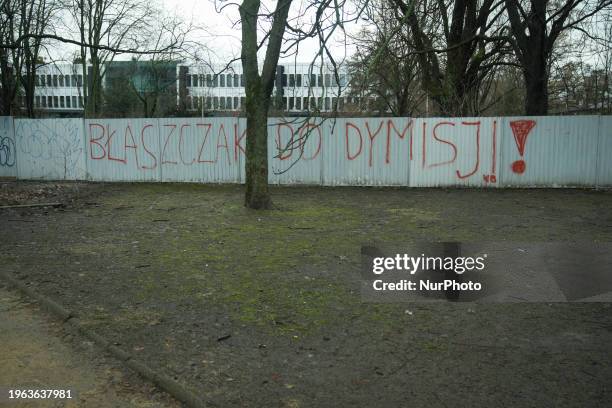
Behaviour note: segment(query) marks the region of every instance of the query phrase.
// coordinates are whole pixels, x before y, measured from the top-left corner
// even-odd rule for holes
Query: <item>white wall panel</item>
[[[15,119],[15,134],[19,156],[18,167],[19,178],[30,179],[63,180],[84,180],[86,176],[86,167],[84,150],[83,119],[71,118],[69,119]]]
[[[496,118],[425,118],[414,120],[414,135],[412,159],[410,163],[410,186],[419,187],[454,186],[487,187],[495,187],[499,185],[499,135],[500,121]]]
[[[98,181],[154,181],[159,180],[159,168],[161,161],[158,119],[93,119],[85,121],[85,137],[88,179]]]
[[[268,136],[269,182],[275,184],[321,184],[323,167],[324,143],[328,142],[325,136],[329,134],[330,122],[319,119],[312,119],[307,122],[303,118],[279,119],[268,120]]]
[[[582,116],[564,117],[548,116],[546,117],[503,117],[502,164],[502,182],[504,186],[529,186],[540,187],[587,186],[596,184],[599,136],[599,116]]]

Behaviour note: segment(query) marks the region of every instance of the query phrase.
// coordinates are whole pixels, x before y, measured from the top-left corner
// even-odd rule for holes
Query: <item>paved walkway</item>
[[[72,334],[60,323],[12,290],[7,289],[0,282],[0,368],[0,389],[6,395],[8,388],[45,389],[54,389],[69,388],[76,394],[73,400],[57,400],[18,402],[7,400],[5,395],[0,395],[0,406],[9,408],[18,407],[133,407],[179,407],[178,403],[165,394],[140,379],[134,374],[120,367],[118,363],[108,357],[98,355],[99,351],[93,344],[80,336]]]

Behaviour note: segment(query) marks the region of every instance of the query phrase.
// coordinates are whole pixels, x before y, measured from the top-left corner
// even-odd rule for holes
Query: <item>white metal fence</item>
[[[271,118],[269,124],[270,183],[283,184],[437,186],[505,187],[510,186],[612,186],[612,116],[555,117],[447,118],[381,118],[297,119]],[[244,181],[246,119],[234,118],[90,119],[16,119],[0,116],[0,177],[16,177],[21,179],[117,181],[176,181],[214,183],[240,183]],[[293,150],[283,149],[292,140]]]

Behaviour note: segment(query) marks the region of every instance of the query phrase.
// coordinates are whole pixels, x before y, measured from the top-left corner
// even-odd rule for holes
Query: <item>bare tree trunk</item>
[[[2,79],[1,77],[0,96],[0,115],[5,116],[11,116],[12,114],[13,99],[14,77],[11,66],[9,62],[9,56],[7,50],[1,48],[0,53],[0,68]]]
[[[543,116],[548,114],[548,78],[546,66],[544,66],[537,64],[533,64],[526,70],[524,70],[524,78],[526,87],[525,106],[525,111],[526,115]]]
[[[255,209],[266,209],[271,207],[271,201],[268,186],[267,117],[269,105],[269,99],[258,90],[251,93],[246,100],[246,115],[247,119],[246,142],[246,183],[245,206]]]
[[[90,51],[91,59],[91,69],[90,82],[87,86],[91,85],[89,92],[87,103],[87,112],[89,117],[98,117],[102,112],[102,84],[101,63],[96,50],[94,49]]]
[[[270,29],[268,45],[261,75],[259,74],[257,54],[259,47],[257,39],[257,28],[260,0],[244,0],[239,8],[242,26],[242,44],[241,57],[245,82],[247,128],[246,133],[246,179],[245,206],[254,209],[269,209],[272,205],[268,184],[267,120],[270,103],[280,51],[291,0],[279,0],[274,15],[274,20]]]

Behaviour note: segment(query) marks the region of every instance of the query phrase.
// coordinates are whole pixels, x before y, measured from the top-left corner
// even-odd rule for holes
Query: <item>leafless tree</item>
[[[419,72],[417,59],[408,28],[396,18],[388,18],[398,11],[396,7],[387,0],[369,1],[365,11],[365,16],[368,26],[359,31],[353,38],[356,46],[356,51],[350,61],[351,79],[351,94],[362,100],[370,100],[374,97],[377,102],[375,107],[384,115],[387,111],[394,116],[411,116],[417,114],[417,110],[424,98],[424,94],[419,89]]]
[[[2,72],[0,78],[2,101],[2,115],[12,115],[16,109],[16,97],[22,93],[27,116],[34,117],[34,96],[36,67],[40,64],[42,46],[44,39],[40,36],[49,29],[54,15],[60,5],[56,0],[1,0],[0,5],[0,42],[4,44],[15,43],[18,39],[22,40],[18,47],[6,48],[0,48],[0,68]]]
[[[600,12],[612,5],[612,0],[564,0],[560,1],[538,0],[505,0],[512,35],[511,42],[515,54],[521,66],[526,89],[525,106],[525,114],[530,115],[547,115],[549,108],[549,82],[551,58],[556,42],[562,34],[574,29],[585,32],[581,25]]]
[[[83,94],[85,102],[85,111],[87,116],[96,116],[102,113],[103,95],[103,79],[106,68],[119,53],[115,50],[126,49],[138,50],[152,33],[153,22],[158,14],[151,0],[72,0],[71,10],[77,31],[80,44],[80,56],[83,63],[82,73],[83,77]],[[101,49],[99,45],[103,45],[107,48]],[[90,65],[90,73],[87,65],[87,61]]]
[[[344,31],[344,24],[358,19],[361,14],[361,10],[352,8],[348,0],[307,0],[300,3],[292,10],[292,0],[278,0],[274,8],[270,9],[260,0],[242,0],[238,6],[241,26],[241,60],[245,82],[245,113],[247,122],[246,137],[246,182],[245,205],[250,208],[257,209],[271,208],[272,204],[268,186],[268,172],[267,123],[268,115],[272,105],[272,94],[277,76],[277,65],[280,57],[294,55],[304,39],[315,39],[319,41],[318,65],[321,69],[326,62],[334,68],[335,83],[340,85],[338,65],[329,48],[329,41],[337,33]],[[258,55],[265,50],[260,69]],[[235,3],[224,2],[224,8]],[[314,59],[311,65],[311,72],[315,65]]]
[[[480,93],[482,89],[481,85],[499,64],[503,63],[500,58],[507,40],[501,34],[502,26],[500,22],[504,10],[503,1],[493,0],[439,0],[430,2],[423,0],[391,0],[400,12],[394,15],[401,22],[407,24],[412,35],[412,40],[421,72],[421,80],[423,89],[437,106],[439,115],[464,116],[478,114],[480,109],[478,103],[482,97]]]

